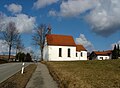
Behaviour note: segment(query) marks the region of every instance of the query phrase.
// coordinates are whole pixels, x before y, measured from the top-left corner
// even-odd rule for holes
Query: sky
[[[11,21],[15,22],[18,31],[21,33],[23,42],[25,47],[27,51],[31,49],[32,49],[37,52],[40,49],[38,49],[32,45],[32,36],[36,27],[41,24],[51,25],[53,34],[69,35],[73,36],[74,40],[75,40],[76,44],[82,44],[88,51],[99,50],[108,50],[112,49],[114,44],[120,44],[120,0],[23,0],[0,0],[0,12],[3,16],[2,20],[1,18],[0,20],[0,24],[7,23]],[[6,52],[7,50],[7,45],[3,44],[3,40],[0,40],[0,49],[0,53],[2,52]]]

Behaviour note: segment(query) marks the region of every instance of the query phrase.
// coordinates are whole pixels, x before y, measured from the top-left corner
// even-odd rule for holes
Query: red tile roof
[[[112,52],[112,50],[107,50],[109,51],[95,51],[93,52],[97,55],[110,55]]]
[[[64,35],[50,34],[48,34],[47,36],[46,34],[47,44],[50,45],[63,46],[76,46],[76,45],[72,36]]]
[[[86,50],[83,45],[76,45],[76,51],[86,51]]]

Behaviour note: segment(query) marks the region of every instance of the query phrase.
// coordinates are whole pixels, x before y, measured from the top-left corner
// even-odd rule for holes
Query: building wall
[[[104,56],[100,55],[102,56],[97,56],[96,59],[99,60],[106,60],[110,59],[110,56]]]
[[[77,52],[77,57],[75,57],[79,60],[87,60],[87,51],[80,51],[82,52]]]
[[[43,59],[46,61],[70,61],[83,60],[87,60],[87,52],[85,51],[77,52],[77,58],[76,55],[76,47],[72,46],[45,46],[44,49]],[[59,56],[59,48],[63,49],[62,50],[62,54],[61,52],[62,56],[60,58]],[[68,57],[68,49],[70,49],[70,57]],[[82,57],[81,55],[82,52]]]
[[[76,60],[76,47],[70,46],[48,46],[49,52],[48,51],[49,57],[49,61],[71,61]],[[59,56],[59,48],[63,49],[62,50],[62,54],[61,52],[62,56],[60,58]],[[70,57],[68,57],[68,49],[70,49]]]
[[[79,60],[77,59],[76,58],[76,47],[70,46],[48,46],[47,48],[49,49],[44,48],[45,52],[44,50],[44,60],[47,61],[70,61]],[[62,56],[60,58],[59,56],[59,48],[63,49],[62,50],[62,54],[61,52]],[[68,49],[70,49],[70,57],[68,57]]]
[[[48,47],[49,46],[45,45],[43,51],[43,59],[44,61],[48,61],[49,56],[48,55]]]
[[[109,59],[112,59],[112,54],[110,54]]]

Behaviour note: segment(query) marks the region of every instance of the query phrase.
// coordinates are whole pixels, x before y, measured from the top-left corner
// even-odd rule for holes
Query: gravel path
[[[33,74],[31,78],[26,87],[27,88],[58,88],[58,85],[57,84],[53,79],[49,73],[48,69],[47,68],[44,64],[38,63],[37,68]]]

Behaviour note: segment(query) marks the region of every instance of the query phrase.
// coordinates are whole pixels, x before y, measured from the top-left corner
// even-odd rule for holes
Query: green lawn
[[[86,61],[70,62],[48,62],[46,63],[51,73],[54,77],[60,84],[60,87],[63,88],[120,88],[120,59],[118,60],[113,60],[97,61]]]

